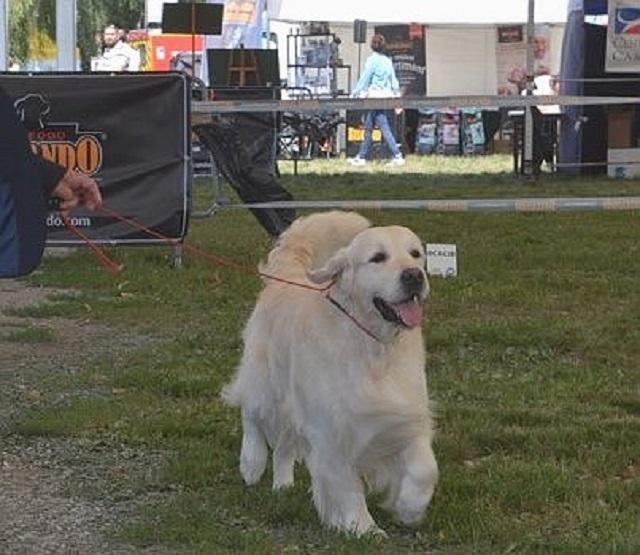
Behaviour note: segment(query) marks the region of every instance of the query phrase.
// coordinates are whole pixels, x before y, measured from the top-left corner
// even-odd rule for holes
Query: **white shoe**
[[[362,158],[358,156],[356,156],[352,158],[348,158],[347,161],[350,165],[359,166],[363,166],[367,164],[366,159]]]
[[[403,156],[400,154],[398,155],[393,157],[390,161],[385,164],[388,166],[402,166],[405,164],[405,160]]]

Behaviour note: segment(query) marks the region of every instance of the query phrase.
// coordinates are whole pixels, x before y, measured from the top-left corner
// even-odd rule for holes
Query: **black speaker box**
[[[367,24],[366,20],[354,20],[354,43],[366,43]]]
[[[245,86],[260,86],[277,87],[280,83],[278,55],[278,51],[274,49],[207,49],[207,56],[209,75],[209,82],[212,87],[229,86],[239,85],[240,83],[232,81],[235,73],[229,68],[249,62],[255,62],[256,66],[254,71],[247,69]]]
[[[220,4],[203,4],[199,3],[189,4],[184,3],[174,4],[164,3],[162,15],[162,29],[163,33],[179,33],[190,34],[188,33],[211,35],[220,35],[222,30],[222,21],[224,6]]]

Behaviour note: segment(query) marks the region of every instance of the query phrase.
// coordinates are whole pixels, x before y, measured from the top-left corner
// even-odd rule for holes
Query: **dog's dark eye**
[[[374,263],[381,263],[387,260],[387,254],[383,252],[378,252],[369,259],[369,262]]]
[[[415,258],[419,258],[423,255],[422,254],[418,249],[414,249],[410,251],[410,255]]]

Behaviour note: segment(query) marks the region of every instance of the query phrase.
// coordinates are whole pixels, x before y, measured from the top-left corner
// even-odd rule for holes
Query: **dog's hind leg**
[[[297,438],[294,432],[290,428],[286,428],[280,435],[273,450],[273,490],[281,489],[293,486],[294,482],[294,469],[296,454],[296,448]]]
[[[244,408],[242,412],[243,434],[240,461],[240,470],[246,484],[253,485],[259,481],[265,469],[268,456],[268,449],[265,436],[259,425]]]

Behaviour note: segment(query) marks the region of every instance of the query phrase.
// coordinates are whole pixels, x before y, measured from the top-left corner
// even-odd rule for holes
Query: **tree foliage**
[[[130,29],[138,27],[143,22],[145,1],[140,0],[77,0],[77,42],[83,68],[88,68],[90,58],[99,52],[101,32],[105,25],[112,23],[123,28]],[[11,58],[22,63],[29,59],[34,40],[43,35],[55,41],[55,0],[11,0],[9,17],[10,41],[9,50]]]

